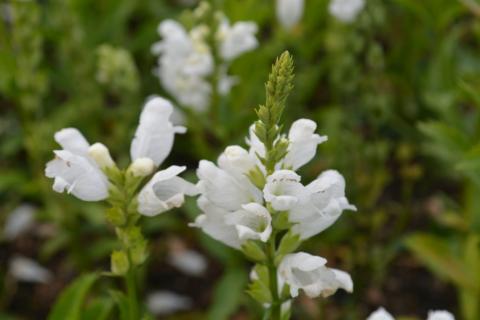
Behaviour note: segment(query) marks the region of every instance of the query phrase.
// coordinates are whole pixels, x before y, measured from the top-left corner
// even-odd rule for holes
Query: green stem
[[[137,297],[136,278],[135,271],[135,267],[131,267],[127,274],[125,276],[127,290],[127,294],[129,307],[129,319],[132,320],[138,320],[139,318],[139,310]]]
[[[281,320],[281,305],[282,303],[278,291],[277,272],[277,268],[275,264],[276,248],[276,236],[275,232],[273,232],[268,243],[268,248],[267,255],[268,259],[267,263],[269,272],[269,276],[270,288],[272,298],[271,311],[271,315],[270,320]]]

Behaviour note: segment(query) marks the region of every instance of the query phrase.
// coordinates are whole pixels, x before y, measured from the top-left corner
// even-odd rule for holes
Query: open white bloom
[[[22,204],[13,210],[8,216],[5,223],[3,233],[4,237],[8,240],[12,240],[27,231],[33,226],[34,222],[34,217],[36,210],[33,206],[26,204]]]
[[[155,315],[165,315],[173,313],[184,310],[187,310],[191,308],[193,304],[190,298],[187,296],[180,295],[173,292],[167,291],[157,291],[149,294],[147,298],[147,307],[150,312]]]
[[[329,6],[329,10],[330,14],[337,18],[340,21],[348,23],[353,21],[365,5],[365,0],[331,0]]]
[[[219,81],[216,89],[221,96],[229,93],[232,86],[237,83],[238,79],[227,74],[227,70],[229,62],[240,55],[257,47],[258,42],[254,35],[258,27],[252,22],[238,22],[232,25],[223,16],[216,30],[211,30],[205,25],[200,24],[188,31],[179,23],[173,20],[166,20],[160,23],[158,32],[162,39],[152,46],[152,53],[158,56],[158,68],[156,72],[163,87],[183,106],[201,112],[208,108],[213,90],[210,79],[215,73]],[[210,32],[215,32],[216,48],[211,48],[207,40]],[[212,50],[217,50],[221,61],[218,66],[215,65]]]
[[[84,201],[99,201],[107,198],[109,185],[107,178],[98,165],[88,154],[90,145],[80,132],[76,129],[72,128],[66,128],[57,132],[54,137],[57,143],[61,145],[64,150],[55,150],[55,159],[47,163],[45,173],[47,177],[54,178],[53,189],[60,193],[66,190],[69,193]]]
[[[275,210],[280,211],[284,211],[292,209],[297,204],[304,193],[304,187],[300,182],[301,177],[293,171],[289,170],[279,170],[267,177],[267,182],[263,191],[265,200],[270,203]]]
[[[315,133],[317,126],[314,121],[307,119],[299,119],[293,123],[289,131],[288,138],[290,142],[288,152],[283,161],[283,166],[291,169],[296,170],[312,160],[316,153],[317,146],[329,139],[325,136],[321,136]]]
[[[455,320],[455,317],[450,312],[446,311],[431,311],[428,313],[428,317],[427,320]]]
[[[279,283],[282,288],[284,284],[288,284],[290,288],[290,293],[292,297],[298,297],[299,290],[303,290],[308,297],[313,298],[320,296],[327,297],[333,294],[340,288],[349,292],[353,292],[353,283],[349,274],[342,271],[325,267],[327,260],[321,257],[311,255],[300,251],[299,253],[289,254],[285,256],[279,266],[278,271]]]
[[[132,141],[130,151],[132,162],[140,158],[150,158],[156,166],[159,166],[169,154],[172,148],[175,133],[186,133],[186,127],[174,126],[170,121],[170,117],[173,111],[173,105],[166,99],[159,97],[155,97],[147,102],[140,116],[140,120],[134,137]]]
[[[237,232],[239,240],[243,241],[251,239],[254,240],[261,240],[262,242],[266,242],[270,236],[272,231],[271,220],[271,216],[266,208],[256,203],[249,203],[241,206],[243,208],[225,216],[225,224],[234,226]]]
[[[381,307],[379,308],[371,314],[370,315],[367,319],[368,320],[395,320],[393,316],[384,309],[384,308]]]
[[[290,29],[294,26],[299,22],[303,15],[304,7],[304,0],[277,0],[276,6],[276,10],[277,18],[285,29]]]
[[[15,256],[10,260],[9,269],[9,273],[16,279],[20,281],[40,283],[47,283],[52,280],[53,277],[50,271],[41,266],[39,263],[29,258],[22,256]]]
[[[231,61],[244,53],[255,49],[258,45],[258,41],[255,36],[258,28],[254,22],[245,22],[243,21],[237,22],[232,25],[225,17],[220,24],[216,36],[219,46],[220,56],[226,61]]]
[[[147,216],[152,216],[157,215],[173,208],[180,207],[184,202],[184,196],[185,194],[193,196],[197,194],[197,190],[194,185],[177,176],[186,169],[186,167],[174,166],[170,166],[169,168],[157,172],[147,184],[143,187],[138,196],[138,212]]]

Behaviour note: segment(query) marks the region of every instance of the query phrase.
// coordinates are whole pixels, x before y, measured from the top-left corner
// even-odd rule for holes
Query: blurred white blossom
[[[289,254],[284,257],[278,268],[278,273],[280,288],[286,283],[290,289],[290,293],[292,297],[298,297],[299,290],[303,290],[308,297],[313,298],[320,296],[327,297],[333,294],[340,288],[349,292],[353,292],[353,283],[349,274],[342,271],[325,267],[327,260],[321,257],[311,255],[300,251],[299,253]]]
[[[446,311],[431,311],[428,313],[428,317],[427,320],[455,320],[455,317],[450,312]]]
[[[391,314],[387,312],[384,308],[381,307],[379,308],[371,314],[370,315],[367,319],[368,320],[395,320]]]
[[[202,276],[205,272],[207,268],[207,261],[205,257],[196,251],[188,249],[180,249],[178,250],[172,250],[169,255],[168,258],[169,263],[183,272],[189,275],[196,276]]]
[[[20,235],[27,231],[33,226],[34,222],[34,217],[36,210],[36,208],[28,204],[22,204],[13,210],[8,216],[5,222],[3,233],[5,239],[9,240],[13,240]]]
[[[331,0],[329,6],[329,10],[330,14],[342,22],[349,23],[353,21],[364,7],[365,5],[365,0]]]
[[[290,29],[296,25],[299,22],[303,15],[304,9],[304,0],[277,0],[276,5],[276,10],[277,18],[285,29]]]
[[[9,268],[9,272],[11,276],[20,281],[40,283],[47,283],[53,279],[53,276],[50,271],[43,267],[37,262],[29,258],[22,256],[14,256],[10,261]]]
[[[177,294],[173,292],[167,291],[158,291],[150,293],[147,297],[147,307],[150,312],[155,315],[166,315],[171,314],[176,312],[190,309],[193,305],[192,301],[189,297]]]

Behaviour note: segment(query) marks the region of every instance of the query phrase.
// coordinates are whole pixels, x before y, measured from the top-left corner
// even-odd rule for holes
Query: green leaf
[[[81,276],[66,288],[61,294],[54,306],[48,317],[48,320],[62,320],[66,319],[73,320],[80,320],[81,318],[82,307],[88,292],[100,275],[94,273],[86,274]]]
[[[84,320],[107,320],[111,313],[114,305],[112,300],[109,298],[99,298],[94,300],[91,304],[86,310],[84,314],[81,319]]]
[[[461,263],[459,258],[455,256],[451,253],[447,243],[444,239],[428,234],[417,233],[408,237],[405,241],[406,246],[416,255],[419,260],[423,263],[431,270],[440,277],[451,281],[460,287],[473,289],[477,284],[473,283],[466,266]]]
[[[248,259],[249,259],[255,262],[261,262],[266,260],[266,256],[263,249],[262,249],[256,241],[252,240],[247,240],[241,247],[242,251]]]
[[[119,311],[119,316],[120,314],[119,320],[130,320],[129,317],[129,302],[127,296],[122,292],[115,290],[111,290],[109,291],[110,295],[115,302],[118,307]]]
[[[217,284],[213,296],[214,303],[209,310],[207,318],[209,320],[217,320],[230,319],[232,314],[236,311],[240,303],[244,288],[247,281],[247,276],[243,268],[230,268],[223,276]]]
[[[254,268],[255,278],[250,284],[247,292],[252,298],[261,303],[271,303],[272,299],[271,293],[269,288],[270,284],[269,277],[269,272],[267,266],[260,264],[256,264]]]

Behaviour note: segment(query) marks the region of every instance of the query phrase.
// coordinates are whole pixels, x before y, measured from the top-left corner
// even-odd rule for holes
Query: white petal
[[[290,142],[288,152],[283,162],[285,167],[296,170],[304,165],[314,158],[318,144],[319,144],[327,140],[327,136],[320,136],[314,132],[317,126],[314,121],[307,119],[299,119],[293,123],[290,129],[288,137]]]
[[[378,309],[370,315],[367,319],[368,320],[395,320],[393,316],[384,309],[384,308],[381,307]]]
[[[108,198],[108,188],[109,186],[107,178],[94,162],[85,157],[73,153],[65,150],[58,150],[54,152],[57,158],[47,163],[45,173],[47,177],[55,178],[53,189],[58,192],[68,191],[78,198],[85,201],[98,201]]]
[[[47,283],[52,280],[53,277],[51,273],[46,269],[33,260],[22,256],[14,256],[10,262],[9,271],[11,275],[15,278],[20,281],[42,283]]]
[[[147,305],[148,309],[152,314],[157,315],[165,315],[177,312],[178,311],[187,310],[191,308],[193,304],[190,298],[186,296],[179,295],[173,292],[165,291],[158,291],[149,294],[147,298]]]
[[[74,128],[65,128],[55,133],[54,138],[57,143],[64,149],[76,154],[85,155],[88,151],[89,146],[90,146],[88,142],[78,129]]]
[[[225,150],[219,157],[217,162],[220,169],[222,169],[238,177],[246,174],[255,167],[256,163],[255,157],[251,155],[248,151],[243,148],[239,146],[234,145],[232,146],[228,146]]]
[[[173,145],[175,129],[169,119],[173,111],[173,105],[167,100],[159,97],[155,97],[147,102],[141,114],[139,124],[136,131],[134,139],[132,141],[130,153],[133,161],[139,158],[151,158],[157,166],[161,164],[170,152]]]
[[[427,320],[455,320],[455,317],[450,312],[446,311],[429,311]]]
[[[304,193],[304,187],[300,182],[300,176],[293,171],[287,170],[278,170],[268,177],[267,178],[267,182],[263,190],[265,201],[270,202],[273,208],[278,211],[283,211],[292,209],[297,203]]]
[[[217,206],[227,210],[234,211],[240,209],[242,205],[251,202],[262,203],[262,196],[261,191],[256,188],[246,177],[235,177],[224,170],[217,167],[211,162],[204,160],[199,162],[199,167],[197,170],[197,175],[200,179],[198,186],[202,194]]]
[[[257,154],[261,157],[265,157],[265,147],[263,144],[256,135],[254,130],[255,126],[256,125],[251,125],[249,129],[249,138],[246,139],[246,143],[248,144],[250,148],[249,152],[254,156],[258,155]]]
[[[365,5],[365,0],[331,0],[329,6],[329,11],[331,15],[335,17],[342,22],[349,23],[353,21],[363,8]]]
[[[184,201],[184,194],[193,195],[197,193],[195,186],[179,177],[176,176],[184,171],[187,167],[171,166],[164,170],[157,172],[147,184],[143,187],[138,196],[138,211],[142,214],[148,216],[153,216],[159,214],[175,207],[180,207]]]
[[[276,9],[277,17],[280,22],[286,29],[290,29],[299,22],[302,17],[304,9],[304,0],[277,0]]]
[[[270,236],[272,231],[271,220],[271,216],[266,208],[256,203],[250,203],[242,206],[242,209],[229,214],[224,218],[227,225],[235,226],[238,233],[238,236],[241,241],[245,241],[251,239],[266,242]]]
[[[4,230],[4,235],[7,240],[13,240],[18,236],[22,234],[32,227],[34,223],[34,217],[36,210],[33,206],[27,204],[23,204],[13,210],[9,215],[5,223]]]
[[[248,22],[240,21],[231,26],[228,20],[224,19],[220,25],[219,30],[217,34],[217,38],[220,43],[220,54],[223,59],[229,61],[248,51],[255,49],[258,45],[258,41],[255,36],[258,28],[254,22]]]
[[[205,257],[196,251],[183,249],[174,251],[170,254],[168,259],[169,263],[188,275],[196,276],[200,276],[204,274],[207,268],[207,261]]]

